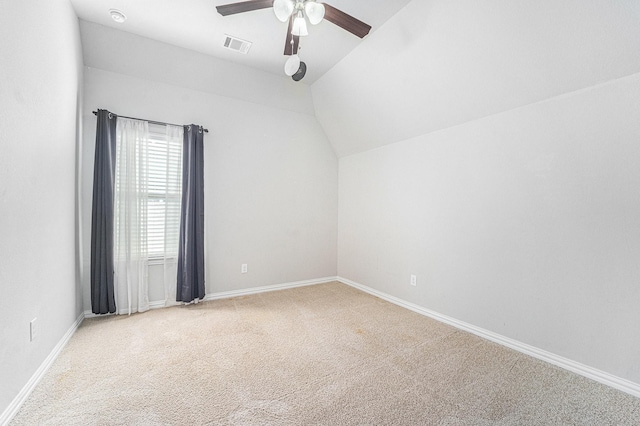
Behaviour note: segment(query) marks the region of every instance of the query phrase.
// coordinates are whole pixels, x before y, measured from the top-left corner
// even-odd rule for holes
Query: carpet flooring
[[[336,282],[151,311],[141,314],[86,319],[10,424],[16,425],[640,425],[640,399],[407,310]]]

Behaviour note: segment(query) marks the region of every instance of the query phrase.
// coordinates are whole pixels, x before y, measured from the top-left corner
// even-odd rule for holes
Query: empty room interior
[[[640,2],[633,0],[326,0],[231,1],[8,0],[0,14],[0,289],[0,424],[640,424]],[[147,158],[147,172],[123,159],[134,141]],[[140,180],[166,167],[161,196]]]

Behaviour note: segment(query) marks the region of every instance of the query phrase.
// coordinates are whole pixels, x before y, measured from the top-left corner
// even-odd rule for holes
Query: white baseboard
[[[279,284],[222,292],[212,293],[206,294],[204,298],[200,301],[205,301],[229,298],[249,295],[272,291],[282,290],[292,288],[325,283],[338,280],[336,276],[327,277]],[[168,307],[164,300],[150,302],[149,309],[156,309]],[[84,311],[84,317],[87,318],[99,317],[111,315],[116,315],[116,313],[102,314],[95,314],[90,310]],[[177,303],[169,306],[178,306],[181,304]],[[127,311],[122,313],[126,315]]]
[[[84,313],[81,313],[43,362],[30,379],[0,416],[0,425],[4,426],[8,424],[10,420],[14,417],[28,397],[42,379],[52,364],[59,355],[62,350],[68,342],[84,319]]]
[[[93,317],[104,316],[94,314],[91,310],[87,310],[80,315],[40,366],[28,382],[0,416],[0,426],[6,426],[15,415],[31,393],[44,376],[61,351],[75,332],[84,319]],[[287,283],[257,287],[239,290],[207,294],[203,300],[213,300],[267,292],[324,283],[338,280],[336,276]],[[157,309],[165,307],[165,301],[155,301],[150,303],[149,309]]]
[[[236,297],[286,289],[325,283],[338,280],[338,278],[334,276],[328,277],[294,282],[256,287],[245,289],[222,292],[207,294],[203,300],[205,301]]]
[[[397,305],[447,324],[528,355],[604,384],[634,396],[640,398],[640,384],[627,380],[547,351],[518,341],[444,315],[398,298],[342,277],[337,277],[337,281],[353,287]]]
[[[342,277],[327,277],[315,279],[230,291],[207,294],[203,300],[214,300],[241,296],[337,281],[378,297],[389,302],[471,333],[515,350],[594,380],[634,396],[640,398],[640,385],[630,381],[535,347],[498,334],[438,313]],[[36,371],[29,381],[0,416],[0,426],[6,426],[15,415],[45,374],[81,323],[85,317],[98,316],[89,311],[85,311],[76,320]],[[150,303],[150,309],[156,309],[164,307],[164,301]]]
[[[119,313],[96,314],[89,310],[85,310],[84,313],[84,318],[88,318],[101,317],[113,315],[127,315],[129,310]],[[149,303],[149,310],[158,309],[163,308],[167,306],[164,300],[159,301],[154,301]]]

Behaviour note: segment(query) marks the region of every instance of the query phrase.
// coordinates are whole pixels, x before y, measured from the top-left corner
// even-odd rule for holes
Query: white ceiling
[[[640,72],[640,0],[330,0],[330,4],[373,26],[371,33],[363,40],[326,21],[310,29],[310,36],[302,40],[300,56],[308,64],[308,74],[301,83],[293,83],[283,72],[286,25],[277,20],[270,8],[226,17],[220,16],[214,7],[229,0],[71,0],[80,18],[87,22],[81,24],[85,66],[124,74],[315,115],[339,157],[361,152],[586,88]],[[255,42],[247,56],[220,47],[225,33]],[[119,8],[129,16],[125,24],[119,26],[109,17],[108,9]],[[194,66],[187,68],[167,63],[166,57],[181,57]]]
[[[393,17],[364,43],[357,47],[311,87],[316,116],[339,157],[361,152],[426,134],[600,84],[640,72],[640,0],[414,0]]]
[[[253,11],[224,17],[217,13],[215,6],[237,2],[233,0],[136,0],[70,0],[80,19],[96,23],[216,57],[260,69],[275,74],[284,75],[283,68],[286,58],[283,54],[287,25],[278,21],[271,8]],[[302,82],[311,84],[324,74],[363,41],[357,37],[326,20],[315,26],[309,26],[309,36],[301,38],[299,55],[307,65],[307,74]],[[370,35],[407,4],[411,0],[331,0],[327,3],[371,25],[372,29]],[[247,55],[222,48],[225,33],[254,43]],[[114,22],[108,12],[112,7],[126,13],[127,19],[122,25]]]

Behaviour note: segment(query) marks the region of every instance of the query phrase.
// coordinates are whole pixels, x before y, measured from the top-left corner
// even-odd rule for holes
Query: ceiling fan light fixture
[[[325,13],[325,8],[323,4],[312,1],[307,1],[305,4],[305,11],[310,23],[313,25],[316,25],[322,21],[324,17]]]
[[[286,22],[291,15],[294,9],[295,5],[292,0],[274,0],[273,5],[273,9],[276,16],[281,22]]]
[[[300,66],[300,62],[301,62],[299,57],[296,53],[296,55],[292,55],[286,60],[284,68],[285,74],[289,76],[293,76],[298,70]]]
[[[299,69],[292,75],[292,79],[297,82],[298,81],[299,81],[305,76],[306,72],[306,65],[305,63],[301,61],[300,64]]]
[[[303,11],[299,11],[296,18],[295,17],[292,29],[292,35],[297,36],[307,36],[308,32],[307,28],[306,21],[302,12]]]

